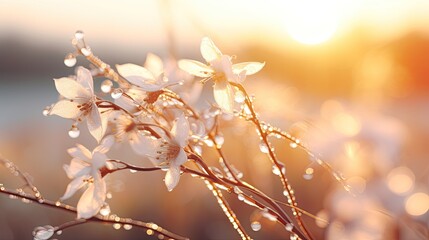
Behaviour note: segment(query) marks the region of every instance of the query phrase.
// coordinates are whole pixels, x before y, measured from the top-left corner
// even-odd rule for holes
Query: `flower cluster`
[[[67,151],[72,157],[71,164],[63,166],[68,176],[72,180],[60,200],[66,200],[82,188],[85,188],[76,209],[78,219],[101,219],[111,211],[101,211],[109,205],[106,201],[107,188],[105,178],[117,171],[128,169],[134,171],[165,171],[164,182],[169,192],[175,189],[182,174],[188,173],[203,180],[232,225],[242,239],[251,239],[221,191],[237,195],[239,200],[259,211],[257,215],[282,224],[292,239],[312,239],[300,215],[307,213],[298,208],[293,189],[287,180],[285,166],[276,156],[275,150],[271,145],[269,137],[275,136],[303,147],[298,140],[281,130],[259,120],[253,105],[253,101],[242,84],[246,77],[258,73],[266,63],[256,62],[233,63],[234,58],[221,52],[215,44],[207,37],[202,39],[200,50],[206,63],[188,59],[162,61],[160,57],[149,53],[143,66],[129,63],[116,65],[116,70],[94,55],[83,39],[83,32],[77,32],[73,41],[76,51],[66,56],[65,64],[72,68],[77,62],[75,56],[82,55],[92,64],[93,68],[76,67],[76,76],[55,79],[55,86],[60,96],[60,100],[43,111],[47,115],[56,115],[73,121],[69,135],[74,138],[79,137],[79,124],[85,121],[92,136],[98,144],[92,151],[79,144]],[[273,172],[282,184],[282,192],[288,202],[282,204],[251,184],[243,180],[243,174],[235,168],[222,149],[224,141],[221,122],[235,117],[251,123],[255,128],[261,141],[259,147],[262,153],[267,155],[272,164]],[[133,165],[124,160],[110,159],[106,155],[113,145],[120,142],[128,142],[135,153],[155,166],[150,168]],[[203,150],[210,147],[215,150],[220,168],[208,165],[207,156]],[[100,94],[95,91],[93,80],[97,77],[103,77]],[[213,83],[213,94],[208,96],[202,93],[203,85]],[[255,232],[261,229],[259,221],[252,221],[251,227]],[[293,212],[291,217],[285,210],[285,205]],[[197,102],[210,102],[203,107]],[[150,231],[159,231],[155,228]]]

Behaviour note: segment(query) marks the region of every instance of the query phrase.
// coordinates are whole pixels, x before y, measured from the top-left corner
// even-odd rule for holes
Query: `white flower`
[[[132,148],[136,153],[140,155],[145,156],[151,151],[147,150],[152,147],[152,140],[140,130],[138,124],[139,124],[136,120],[132,118],[127,115],[120,115],[115,118],[116,128],[116,132],[115,136],[117,141],[120,142],[126,139],[128,140]]]
[[[101,115],[96,104],[96,96],[94,95],[93,84],[93,79],[90,71],[80,66],[77,70],[77,75],[76,80],[71,78],[65,77],[59,79],[55,79],[55,85],[57,90],[65,99],[60,100],[54,104],[49,113],[51,115],[57,115],[65,118],[74,119],[80,121],[86,118],[89,131],[94,138],[99,142],[103,136],[105,130]]]
[[[179,181],[180,177],[180,166],[187,161],[187,155],[183,148],[187,146],[189,131],[189,125],[184,115],[181,115],[175,122],[173,126],[171,131],[171,135],[165,139],[160,139],[152,140],[152,154],[148,154],[148,156],[155,165],[165,168],[167,171],[165,177],[165,183],[168,190],[171,191],[176,187]]]
[[[153,54],[149,53],[145,63],[145,67],[129,63],[120,65],[116,65],[116,67],[120,75],[121,75],[127,80],[131,83],[141,88],[145,91],[149,92],[153,92],[158,91],[167,86],[167,78],[164,76],[162,60],[157,56]]]
[[[180,68],[185,71],[193,75],[207,79],[207,80],[212,79],[214,82],[214,97],[218,105],[227,112],[232,112],[234,105],[234,87],[228,82],[242,82],[245,78],[246,75],[251,75],[256,73],[262,69],[265,63],[253,62],[245,62],[232,65],[231,57],[227,55],[223,55],[221,52],[209,38],[206,37],[202,39],[200,50],[203,57],[206,60],[207,64],[205,64],[195,60],[183,59],[178,62]]]
[[[65,194],[61,198],[61,200],[68,199],[78,190],[84,186],[88,186],[79,201],[77,207],[77,218],[83,218],[87,219],[97,214],[98,212],[105,202],[106,194],[106,184],[100,172],[101,168],[106,167],[107,162],[105,161],[108,159],[105,154],[113,142],[113,138],[107,138],[102,144],[95,148],[92,152],[83,146],[78,144],[77,147],[68,149],[68,153],[74,158],[71,161],[70,165],[64,165],[64,169],[68,177],[73,180],[71,182],[67,187]]]

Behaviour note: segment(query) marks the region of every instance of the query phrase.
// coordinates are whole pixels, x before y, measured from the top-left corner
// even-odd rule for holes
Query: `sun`
[[[286,0],[284,5],[283,22],[287,33],[295,40],[303,44],[314,45],[322,43],[330,39],[337,30],[341,19],[341,4],[339,0],[327,0],[323,1],[311,0],[302,0],[298,1],[292,0]]]

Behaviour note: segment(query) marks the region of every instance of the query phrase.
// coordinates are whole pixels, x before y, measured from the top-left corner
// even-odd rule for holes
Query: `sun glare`
[[[287,33],[295,40],[304,44],[313,45],[322,43],[330,39],[334,34],[338,28],[341,16],[341,8],[340,10],[341,3],[337,0],[328,0],[324,1],[310,0],[297,1],[289,0],[284,2],[287,7],[284,11],[284,16],[283,20]]]

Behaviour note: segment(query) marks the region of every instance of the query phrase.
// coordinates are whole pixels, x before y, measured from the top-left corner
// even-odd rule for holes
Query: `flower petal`
[[[92,95],[89,90],[85,89],[82,85],[73,79],[65,77],[58,79],[54,79],[56,88],[59,93],[64,97],[70,99],[80,99],[78,98],[85,99],[90,99]]]
[[[164,180],[168,191],[172,191],[177,185],[180,179],[180,168],[172,166],[171,165],[167,172]]]
[[[88,128],[91,134],[99,143],[101,139],[102,139],[104,131],[103,130],[101,116],[99,111],[97,107],[96,107],[94,103],[87,117],[87,122]]]
[[[94,154],[95,152],[99,152],[104,154],[108,152],[115,142],[115,139],[113,135],[109,135],[105,137],[104,137],[101,142],[99,146],[98,146],[93,150]]]
[[[82,187],[85,183],[84,179],[88,178],[88,175],[84,175],[74,179],[69,183],[64,194],[60,199],[63,200],[67,199],[74,195],[74,193]]]
[[[180,150],[177,157],[170,163],[170,165],[178,168],[188,160],[186,152],[182,149],[180,149]]]
[[[104,154],[99,152],[95,152],[93,153],[92,162],[92,169],[97,170],[101,168],[106,165],[106,160],[109,158]]]
[[[80,105],[80,103],[76,101],[66,100],[61,100],[56,103],[52,107],[49,112],[50,115],[57,115],[61,117],[71,119],[75,119],[79,117],[81,113],[80,108],[79,110],[78,105]]]
[[[130,82],[135,85],[140,86],[146,82],[155,82],[155,78],[151,72],[145,68],[134,64],[128,63],[126,64],[120,65],[116,65],[118,72]]]
[[[83,86],[83,87],[87,89],[92,93],[94,92],[93,85],[93,80],[91,72],[87,69],[83,67],[78,67],[77,70],[77,80],[75,80]]]
[[[220,58],[222,55],[221,51],[219,50],[210,38],[206,37],[205,36],[202,40],[200,48],[201,53],[204,59],[209,63],[214,60]]]
[[[83,218],[87,219],[97,214],[100,209],[103,205],[105,201],[106,195],[106,185],[105,181],[101,177],[101,175],[97,172],[94,177],[94,183],[90,185],[86,191],[84,192],[79,201],[77,207],[77,211],[78,213],[77,218]]]
[[[180,147],[184,148],[187,144],[188,137],[190,128],[187,120],[184,115],[185,114],[181,114],[176,120],[172,128],[171,132],[174,138],[174,139]]]
[[[73,157],[79,159],[88,163],[90,163],[92,157],[92,153],[87,148],[80,144],[76,144],[77,147],[67,149],[67,152]]]
[[[183,60],[179,60],[178,63],[179,68],[188,73],[199,77],[210,77],[214,70],[205,64],[198,61],[187,59],[181,59]]]
[[[146,59],[144,66],[145,68],[151,72],[154,76],[158,76],[162,73],[164,72],[164,68],[162,59],[158,56],[152,53],[148,53]]]
[[[157,144],[156,140],[149,138],[151,137],[144,136],[141,134],[137,133],[135,134],[134,134],[132,139],[130,139],[130,144],[133,150],[138,154],[143,156],[150,155],[155,155],[155,153],[154,152],[158,144]]]
[[[87,175],[89,174],[91,169],[90,165],[85,162],[75,158],[73,160],[72,158],[70,165],[64,165],[63,167],[68,177],[71,179],[85,175]]]
[[[265,63],[255,62],[245,62],[241,63],[235,64],[232,66],[234,74],[239,74],[243,71],[245,71],[245,75],[251,75],[256,73],[260,71],[265,65]]]
[[[216,81],[214,85],[214,97],[218,105],[224,110],[229,113],[233,113],[234,101],[234,91],[232,86],[225,80],[223,81]]]

